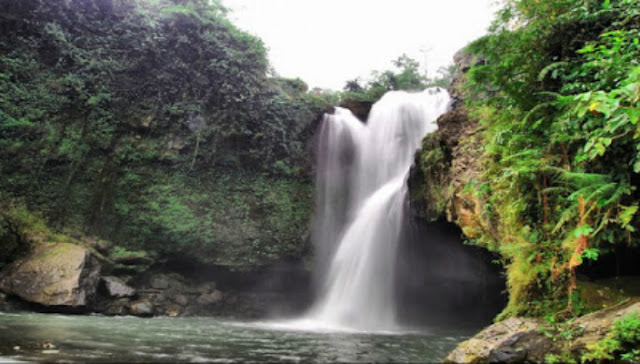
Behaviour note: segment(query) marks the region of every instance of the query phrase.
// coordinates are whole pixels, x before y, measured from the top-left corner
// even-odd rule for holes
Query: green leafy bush
[[[600,362],[604,360],[612,361],[619,360],[630,362],[637,362],[640,358],[640,316],[634,312],[614,321],[610,333],[604,338],[594,343],[587,346],[587,352],[581,356],[582,362]]]
[[[576,269],[586,259],[596,259],[617,244],[638,245],[634,227],[639,222],[637,212],[640,200],[635,181],[640,170],[638,127],[640,100],[640,3],[636,0],[627,0],[614,2],[565,0],[543,1],[514,0],[506,2],[493,25],[491,34],[472,43],[467,50],[481,59],[467,74],[468,107],[480,121],[486,143],[482,164],[484,174],[475,188],[487,207],[482,220],[495,234],[479,233],[476,243],[500,252],[507,265],[510,302],[503,315],[524,314],[541,315],[548,312],[581,313],[576,293]]]
[[[219,1],[199,0],[81,0],[59,1],[27,0],[9,4],[0,19],[0,118],[0,189],[10,198],[24,198],[29,209],[41,213],[55,229],[67,228],[113,240],[127,248],[144,247],[170,254],[214,240],[206,227],[220,222],[216,216],[192,209],[211,193],[196,187],[205,176],[229,174],[260,175],[273,180],[283,194],[295,192],[283,190],[308,183],[311,164],[307,142],[328,103],[323,95],[309,94],[303,81],[271,78],[263,41],[235,27],[226,17],[226,10]],[[271,240],[291,241],[277,230]],[[295,222],[291,227],[301,236],[306,228]],[[131,227],[132,221],[151,225]],[[180,189],[186,184],[190,186],[187,195]],[[236,244],[253,244],[243,240]]]

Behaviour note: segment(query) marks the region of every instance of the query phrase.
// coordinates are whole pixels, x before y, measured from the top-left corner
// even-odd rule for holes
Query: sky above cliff
[[[430,77],[435,75],[438,68],[452,63],[453,54],[474,39],[485,34],[496,8],[493,4],[496,0],[222,0],[231,11],[229,17],[237,26],[261,38],[269,50],[269,59],[276,72],[283,77],[299,77],[313,87],[341,90],[346,81],[358,77],[365,79],[375,70],[391,69],[393,60],[405,53],[427,66]]]

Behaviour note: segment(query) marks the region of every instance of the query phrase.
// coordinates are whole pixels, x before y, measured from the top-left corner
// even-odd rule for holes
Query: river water
[[[28,313],[0,313],[0,362],[9,360],[59,362],[264,362],[432,362],[439,361],[462,340],[471,335],[472,331],[463,329],[449,330],[422,330],[380,333],[321,331],[307,331],[291,329],[286,323],[225,321],[217,318],[201,317],[170,318],[164,317],[146,319],[133,317],[113,317]]]

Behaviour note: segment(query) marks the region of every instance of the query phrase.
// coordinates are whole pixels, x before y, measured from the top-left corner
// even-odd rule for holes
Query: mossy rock
[[[49,306],[67,306],[76,307],[90,305],[95,295],[101,267],[97,259],[85,248],[78,245],[67,243],[40,243],[27,256],[7,266],[0,277],[0,288],[3,292],[17,296],[26,301]]]

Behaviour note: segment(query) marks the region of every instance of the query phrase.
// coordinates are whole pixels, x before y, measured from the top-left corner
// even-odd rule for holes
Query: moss
[[[264,264],[287,257],[300,257],[307,247],[303,238],[307,230],[313,207],[311,185],[293,178],[260,174],[249,175],[238,171],[197,177],[181,174],[158,179],[133,201],[121,201],[122,204],[134,204],[137,212],[118,234],[126,238],[127,244],[120,244],[127,249],[144,249],[169,258],[176,254],[205,263],[229,266],[238,268]]]
[[[421,148],[416,154],[414,165],[410,177],[409,184],[410,198],[416,214],[428,220],[434,220],[445,217],[447,208],[453,195],[453,191],[449,183],[450,177],[449,172],[451,161],[450,153],[445,145],[441,142],[439,133],[435,132],[426,136],[422,142]]]
[[[619,277],[591,282],[587,282],[579,281],[577,289],[582,304],[586,313],[609,307],[630,298],[636,297],[640,297],[640,277]]]
[[[0,194],[22,199],[27,207],[43,217],[42,221],[27,221],[34,240],[65,241],[72,235],[82,245],[86,235],[112,241],[129,250],[146,250],[167,255],[181,254],[203,260],[233,265],[259,264],[289,255],[299,255],[303,247],[299,237],[305,234],[311,206],[311,164],[308,143],[324,111],[329,107],[327,95],[309,93],[303,81],[269,78],[265,47],[260,40],[236,28],[227,18],[219,1],[156,1],[114,2],[108,10],[101,9],[103,1],[89,0],[58,2],[35,0],[7,9],[7,17],[0,17],[0,65],[0,119],[8,121],[0,126],[0,175]]]
[[[640,360],[640,317],[638,312],[634,312],[621,317],[614,321],[609,332],[606,337],[594,343],[587,345],[586,352],[582,355],[581,360],[584,363],[611,361],[636,362]]]

